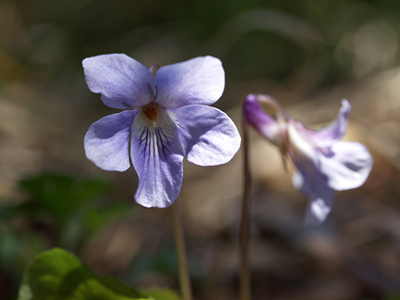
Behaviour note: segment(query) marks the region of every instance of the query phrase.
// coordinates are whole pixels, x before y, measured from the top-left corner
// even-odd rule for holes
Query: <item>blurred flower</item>
[[[102,169],[109,171],[126,171],[130,166],[130,158],[139,178],[139,185],[135,195],[136,202],[146,207],[167,207],[175,201],[180,192],[183,174],[183,155],[192,163],[202,166],[212,166],[228,162],[238,150],[241,140],[237,129],[232,121],[226,114],[210,105],[217,101],[223,93],[225,81],[223,68],[219,59],[209,56],[196,58],[183,62],[158,68],[153,66],[149,69],[133,59],[123,54],[112,54],[85,58],[82,63],[88,88],[95,93],[99,93],[104,104],[112,108],[126,109],[119,113],[104,117],[91,125],[84,139],[86,157]]]
[[[334,199],[334,190],[340,191],[359,187],[365,182],[372,168],[373,160],[367,148],[361,143],[340,141],[346,132],[348,115],[351,109],[349,102],[344,99],[337,119],[327,126],[317,131],[308,128],[283,111],[279,103],[271,97],[262,95],[255,95],[249,94],[244,101],[244,114],[246,121],[252,125],[263,137],[278,147],[284,156],[289,155],[297,168],[292,176],[292,183],[297,189],[309,196],[309,204],[306,214],[306,225],[317,225],[323,222],[331,210]],[[260,102],[266,103],[276,111],[276,119],[265,113],[261,107]]]

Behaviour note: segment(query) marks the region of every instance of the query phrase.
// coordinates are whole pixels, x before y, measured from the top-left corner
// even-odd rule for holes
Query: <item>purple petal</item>
[[[154,123],[145,117],[143,113],[139,115],[132,126],[131,155],[133,165],[139,177],[139,185],[135,195],[136,202],[146,207],[166,207],[172,205],[178,196],[181,188],[183,173],[182,160],[183,162],[183,153],[179,141],[175,124],[168,116],[166,111],[160,107],[158,107],[157,117]]]
[[[254,127],[254,129],[258,131],[261,135],[271,142],[277,145],[277,140],[279,137],[279,130],[275,119],[270,116],[264,112],[256,95],[250,94],[245,98],[243,105],[243,111],[245,120]]]
[[[308,133],[314,142],[317,146],[322,148],[331,146],[334,143],[338,141],[345,135],[347,128],[348,116],[351,109],[351,105],[346,99],[342,99],[342,106],[340,110],[337,118],[329,125],[325,127],[320,130],[316,131],[308,129]]]
[[[309,199],[309,203],[306,214],[306,219],[305,221],[307,225],[319,225],[325,220],[331,209],[334,199],[334,192],[327,184],[327,177],[319,168],[321,164],[319,160],[320,152],[313,145],[304,129],[302,124],[293,120],[289,120],[288,127],[288,144],[287,142],[288,151],[298,171],[293,174],[292,181],[293,185],[300,191],[308,195]]]
[[[140,111],[127,110],[120,113],[107,116],[92,124],[85,136],[84,143],[85,153],[88,159],[95,163],[100,168],[109,171],[125,171],[130,167],[129,152],[129,139],[131,126]]]
[[[313,171],[319,163],[318,159],[319,149],[315,147],[302,123],[289,119],[287,125],[287,141],[286,146],[287,150],[295,164],[300,168],[298,165],[303,166],[308,170],[312,167]]]
[[[365,182],[373,166],[373,159],[367,148],[362,144],[354,142],[343,142],[343,141],[334,144],[330,149],[333,155],[328,157],[320,154],[320,171],[326,175],[328,179],[327,184],[336,191],[345,190],[359,187]]]
[[[330,211],[334,198],[334,194],[333,190],[344,190],[359,187],[365,182],[371,170],[373,162],[371,155],[365,146],[359,143],[345,142],[339,142],[335,143],[329,148],[322,149],[316,148],[310,140],[301,123],[290,120],[288,126],[288,142],[289,152],[299,172],[293,174],[292,181],[295,187],[308,195],[310,202],[306,218],[308,224],[318,224],[322,222]]]
[[[308,184],[303,176],[298,170],[294,170],[292,176],[292,183],[295,188],[299,191],[305,194],[308,194],[309,192],[309,188]]]
[[[223,68],[220,60],[214,57],[208,56],[204,57],[199,57],[183,62],[171,65],[161,67],[156,74],[156,82],[158,95],[156,102],[168,108],[176,108],[191,104],[205,104],[210,105],[217,101],[221,96],[223,92],[225,84],[225,77]]]
[[[333,205],[334,199],[334,191],[325,185],[321,185],[319,189],[318,193],[313,193],[309,195],[309,202],[306,213],[305,220],[305,225],[310,226],[315,226],[319,225],[324,222],[331,210]]]
[[[193,163],[202,166],[212,166],[226,163],[231,160],[238,150],[240,146],[241,138],[235,125],[231,119],[223,112],[216,108],[202,105],[189,105],[175,109],[169,109],[170,114],[177,124],[179,133],[179,138],[185,154],[188,160]]]
[[[155,79],[150,70],[135,60],[123,54],[110,54],[108,55],[102,55],[91,57],[84,59],[82,63],[84,70],[86,82],[89,88],[92,92],[101,94],[101,98],[105,105],[113,108],[124,109],[139,108],[149,103],[154,100],[156,94],[155,87]]]
[[[294,171],[292,178],[292,182],[296,189],[308,195],[309,199],[309,203],[306,211],[305,220],[305,224],[308,226],[313,226],[320,225],[326,218],[330,212],[333,205],[334,199],[334,191],[328,187],[325,181],[325,177],[316,170],[315,169],[310,172],[309,167],[308,169],[304,166],[300,166],[302,171]],[[309,172],[305,172],[307,169]]]

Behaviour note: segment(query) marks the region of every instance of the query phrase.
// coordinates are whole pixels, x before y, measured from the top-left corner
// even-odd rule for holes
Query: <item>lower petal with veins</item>
[[[131,150],[131,157],[133,165],[139,177],[139,185],[135,195],[136,202],[146,207],[166,207],[172,205],[178,196],[182,185],[183,170],[182,166],[183,156],[177,133],[177,129],[175,123],[169,118],[164,109],[159,108],[156,119],[152,123],[142,112],[136,119],[132,127]]]

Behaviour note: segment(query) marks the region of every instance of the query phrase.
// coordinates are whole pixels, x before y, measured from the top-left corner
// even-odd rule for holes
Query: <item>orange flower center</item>
[[[144,106],[142,110],[145,116],[150,120],[154,121],[156,119],[157,115],[157,104],[156,104],[153,102],[151,102],[151,103],[145,106]]]

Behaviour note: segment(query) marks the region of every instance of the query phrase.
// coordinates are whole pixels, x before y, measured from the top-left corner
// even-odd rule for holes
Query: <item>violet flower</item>
[[[365,182],[372,168],[373,160],[367,148],[361,143],[340,141],[346,132],[348,116],[351,109],[349,102],[344,99],[338,117],[329,125],[317,131],[308,128],[283,111],[279,103],[271,97],[262,95],[255,95],[249,94],[244,101],[244,114],[246,121],[252,125],[263,137],[278,147],[284,156],[289,155],[297,169],[292,176],[292,182],[295,187],[309,196],[309,203],[306,215],[306,225],[317,225],[323,222],[331,210],[334,200],[334,190],[340,191],[359,187]],[[259,102],[267,103],[276,113],[276,119],[265,113]]]
[[[104,117],[91,125],[84,139],[85,156],[100,168],[109,171],[126,171],[130,166],[130,158],[139,178],[139,185],[135,195],[136,202],[146,207],[168,207],[175,201],[181,190],[183,171],[183,156],[193,163],[202,166],[210,166],[223,164],[229,161],[239,149],[241,139],[235,125],[227,115],[216,108],[208,106],[219,100],[223,92],[225,81],[223,68],[219,59],[209,56],[196,58],[183,62],[158,68],[154,67],[147,68],[135,60],[123,54],[110,54],[86,58],[82,63],[88,88],[93,92],[101,94],[101,98],[105,105],[124,111]]]

